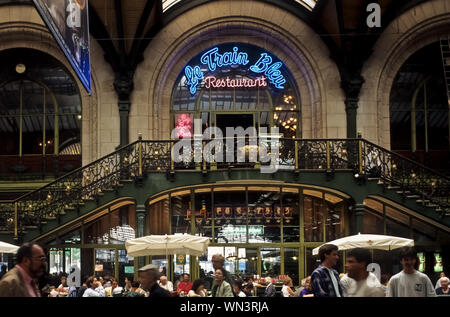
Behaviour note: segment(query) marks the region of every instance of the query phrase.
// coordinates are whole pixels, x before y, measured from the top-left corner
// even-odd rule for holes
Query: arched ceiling
[[[231,1],[229,0],[89,0],[90,32],[98,41],[105,52],[105,57],[116,73],[133,73],[137,65],[142,59],[142,54],[152,39],[163,26],[179,15],[195,7],[211,1]],[[345,66],[345,72],[358,72],[363,62],[370,54],[373,45],[385,26],[397,16],[409,8],[426,0],[379,0],[382,17],[382,27],[369,29],[366,24],[367,14],[366,7],[372,0],[255,0],[273,4],[290,11],[311,26],[323,40],[329,48],[332,56],[340,69]]]

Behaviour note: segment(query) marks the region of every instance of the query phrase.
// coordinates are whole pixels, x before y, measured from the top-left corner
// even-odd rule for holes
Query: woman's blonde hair
[[[288,276],[283,279],[283,284],[286,285],[288,285],[291,281],[292,283],[292,279]]]

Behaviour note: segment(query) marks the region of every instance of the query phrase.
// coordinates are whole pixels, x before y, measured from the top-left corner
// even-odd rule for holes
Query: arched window
[[[270,127],[277,126],[281,135],[287,138],[301,137],[300,114],[300,108],[298,94],[289,71],[277,57],[261,48],[252,45],[240,43],[227,43],[206,50],[195,57],[188,63],[179,76],[172,93],[172,127],[176,129],[177,137],[191,136],[193,132],[195,119],[201,119],[203,132],[207,127],[219,127],[225,136],[226,127],[241,127],[246,128],[253,127],[259,132],[265,127],[269,133]]]
[[[449,158],[449,111],[443,65],[439,43],[434,43],[423,48],[412,55],[401,68],[396,76],[391,92],[390,101],[390,117],[391,149],[415,160],[434,169],[448,170]]]
[[[75,81],[67,70],[55,59],[41,52],[28,49],[13,49],[0,52],[0,58],[5,66],[0,73],[0,135],[3,145],[0,149],[0,174],[6,174],[22,172],[43,175],[64,173],[81,165],[80,139],[81,123],[81,103],[80,94]]]

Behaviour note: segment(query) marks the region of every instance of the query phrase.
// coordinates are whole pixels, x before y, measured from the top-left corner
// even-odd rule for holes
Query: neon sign
[[[233,48],[233,52],[226,52],[222,55],[218,53],[218,47],[214,47],[214,48],[210,50],[203,54],[200,60],[202,64],[208,65],[209,71],[216,71],[216,66],[220,67],[232,65],[246,65],[249,63],[248,58],[248,54],[243,52],[238,53],[238,48],[236,47]]]
[[[255,63],[249,66],[249,71],[258,74],[265,75],[254,79],[239,78],[233,79],[228,77],[219,79],[214,76],[204,76],[204,72],[200,66],[191,66],[187,65],[183,71],[187,79],[186,84],[189,88],[191,95],[195,94],[200,83],[204,82],[206,88],[213,88],[228,87],[232,88],[241,87],[264,87],[268,85],[267,80],[277,89],[284,89],[283,84],[287,82],[281,70],[283,63],[279,61],[274,62],[273,58],[267,53],[261,53]],[[234,46],[231,51],[219,53],[219,47],[214,47],[203,54],[200,58],[200,63],[207,66],[207,71],[214,72],[220,68],[228,66],[238,66],[236,65],[247,66],[250,62],[250,57],[248,53],[240,51],[238,47]]]
[[[275,85],[276,88],[281,89],[285,88],[281,85],[287,82],[279,69],[284,65],[280,62],[272,63],[272,58],[266,53],[262,53],[260,59],[252,66],[250,68],[253,72],[258,73],[264,73],[268,78],[270,82]]]
[[[266,77],[263,76],[255,79],[239,78],[231,79],[228,77],[219,79],[214,76],[209,76],[204,79],[205,87],[206,89],[213,88],[219,88],[224,87],[228,88],[251,87],[266,87],[267,85]]]

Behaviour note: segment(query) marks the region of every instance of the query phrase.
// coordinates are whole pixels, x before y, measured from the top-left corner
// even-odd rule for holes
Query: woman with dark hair
[[[202,279],[198,279],[194,281],[192,288],[188,293],[188,297],[206,297],[207,295],[205,288],[205,281]]]
[[[231,285],[227,282],[225,280],[225,276],[224,272],[225,270],[221,268],[219,268],[215,270],[215,276],[214,276],[217,287],[216,288],[215,293],[213,293],[213,297],[234,297],[234,296]]]

